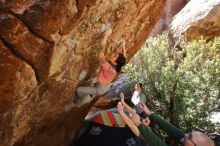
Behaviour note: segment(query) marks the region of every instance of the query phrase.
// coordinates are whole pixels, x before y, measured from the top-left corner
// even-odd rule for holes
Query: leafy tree
[[[207,43],[202,39],[198,41],[189,42],[180,44],[182,47],[170,48],[168,41],[168,35],[164,34],[155,38],[148,39],[142,49],[137,53],[132,61],[126,66],[125,71],[130,77],[131,85],[138,81],[142,82],[144,86],[144,92],[147,96],[147,104],[155,111],[175,125],[182,128],[187,132],[193,129],[197,129],[198,128],[207,132],[211,132],[220,131],[219,123],[217,124],[210,123],[210,116],[213,112],[213,108],[219,104],[220,88],[220,38],[216,38],[212,41]]]

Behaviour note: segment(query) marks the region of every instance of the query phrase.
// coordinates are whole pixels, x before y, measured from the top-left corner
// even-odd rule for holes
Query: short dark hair
[[[126,61],[126,59],[124,55],[120,53],[119,54],[119,55],[117,59],[116,58],[116,63],[118,63],[114,66],[116,66],[116,71],[119,72],[120,72],[122,67],[125,65]]]
[[[141,82],[138,83],[139,85],[141,89],[142,87],[143,86]]]

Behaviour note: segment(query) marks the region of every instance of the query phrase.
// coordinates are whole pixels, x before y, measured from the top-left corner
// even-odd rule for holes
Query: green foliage
[[[215,38],[212,42],[206,43],[206,41],[202,40],[181,44],[182,49],[178,48],[170,48],[168,42],[167,35],[165,34],[156,38],[148,39],[145,46],[136,54],[132,62],[127,65],[124,71],[129,74],[132,84],[138,81],[142,81],[144,86],[144,91],[147,96],[147,104],[154,110],[155,110],[165,118],[170,119],[172,123],[183,128],[186,132],[196,128],[202,129],[208,132],[220,131],[219,127],[210,122],[209,119],[214,107],[219,103],[218,97],[220,93],[220,38]]]

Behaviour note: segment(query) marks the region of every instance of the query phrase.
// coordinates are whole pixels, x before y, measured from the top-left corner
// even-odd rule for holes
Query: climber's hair
[[[117,59],[116,60],[116,66],[115,64],[116,68],[116,72],[119,73],[120,72],[122,67],[125,65],[126,61],[126,59],[124,55],[120,53],[119,54],[119,55]]]

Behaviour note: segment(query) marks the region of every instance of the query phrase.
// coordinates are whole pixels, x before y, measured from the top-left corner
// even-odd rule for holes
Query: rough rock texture
[[[207,40],[211,39],[216,36],[220,36],[220,0],[198,0],[200,1],[194,0],[192,0],[177,14],[172,22],[171,27],[172,32],[177,41],[178,42],[184,39],[191,40],[196,40],[201,38],[202,35],[206,40]]]
[[[108,53],[117,48],[118,42],[122,39],[126,40],[126,46],[128,49],[128,58],[131,58],[140,47],[145,40],[163,12],[163,8],[166,0],[153,0],[149,1],[143,0],[82,0],[20,0],[18,1],[0,0],[0,96],[0,146],[67,146],[74,138],[76,133],[94,102],[89,103],[81,106],[73,104],[74,93],[77,86],[86,83],[85,81],[95,76],[98,68],[98,61],[95,55],[99,50],[102,32],[108,27],[112,27],[113,33],[108,40],[105,52]]]
[[[149,36],[150,37],[154,37],[161,34],[164,31],[168,31],[169,28],[173,18],[179,11],[181,11],[188,2],[187,0],[167,0],[165,8],[162,16],[155,26],[153,30]]]
[[[0,23],[1,29],[0,34],[1,38],[10,50],[17,55],[17,57],[21,58],[21,59],[26,61],[35,71],[36,78],[38,81],[42,80],[46,78],[49,66],[50,50],[51,46],[50,43],[44,41],[35,35],[30,32],[27,27],[23,24],[21,20],[16,17],[15,15],[9,13],[5,13],[3,12],[1,13],[0,14],[0,19],[1,19]]]

